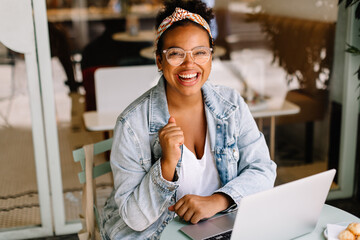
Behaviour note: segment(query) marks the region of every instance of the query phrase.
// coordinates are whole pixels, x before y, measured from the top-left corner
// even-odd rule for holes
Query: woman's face
[[[190,52],[188,52],[183,63],[178,66],[171,66],[166,59],[164,52],[161,57],[157,55],[156,59],[158,67],[162,71],[167,83],[167,95],[182,97],[187,96],[192,96],[197,94],[201,94],[201,88],[202,86],[208,78],[211,68],[211,56],[209,61],[202,65],[196,64],[192,58]],[[206,31],[192,24],[189,24],[184,26],[179,26],[166,32],[163,39],[163,50],[176,47],[181,48],[186,51],[190,51],[196,47],[209,47],[209,36]]]

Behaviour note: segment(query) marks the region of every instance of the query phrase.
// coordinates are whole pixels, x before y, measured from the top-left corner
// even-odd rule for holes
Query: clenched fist
[[[181,151],[180,147],[184,142],[184,136],[183,132],[180,127],[176,125],[175,117],[169,117],[168,124],[163,127],[159,132],[159,137],[160,143],[162,150],[162,155],[161,164],[162,174],[165,179],[172,182],[174,175],[176,166],[181,156]]]

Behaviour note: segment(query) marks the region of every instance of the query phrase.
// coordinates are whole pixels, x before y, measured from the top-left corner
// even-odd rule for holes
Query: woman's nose
[[[192,56],[192,53],[190,52],[186,52],[186,55],[184,60],[182,64],[184,65],[187,64],[195,64],[195,62]]]

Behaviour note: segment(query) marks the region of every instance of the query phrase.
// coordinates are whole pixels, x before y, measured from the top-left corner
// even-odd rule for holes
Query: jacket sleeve
[[[111,164],[114,180],[115,195],[114,197],[119,209],[119,215],[129,227],[136,231],[143,231],[156,221],[167,209],[173,202],[172,198],[178,186],[175,182],[169,182],[162,177],[160,159],[157,159],[153,165],[151,159],[145,159],[143,152],[146,150],[150,151],[150,144],[141,144],[139,138],[128,122],[123,119],[119,119],[115,128],[113,144],[111,154]],[[146,132],[146,129],[141,130]]]

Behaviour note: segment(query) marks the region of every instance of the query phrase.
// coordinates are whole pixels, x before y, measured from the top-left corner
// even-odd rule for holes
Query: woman
[[[211,9],[207,9],[205,4],[198,0],[188,1],[165,1],[165,8],[157,17],[156,61],[159,69],[163,74],[157,85],[132,103],[119,117],[115,128],[111,159],[111,164],[114,177],[114,190],[107,202],[104,210],[103,223],[104,230],[102,234],[105,239],[158,239],[165,226],[173,219],[176,214],[185,220],[195,224],[202,219],[208,218],[219,212],[233,210],[244,196],[270,188],[274,185],[276,166],[270,158],[263,135],[259,131],[244,101],[236,91],[222,86],[213,86],[206,82],[211,70],[213,41],[208,23],[213,16]]]

